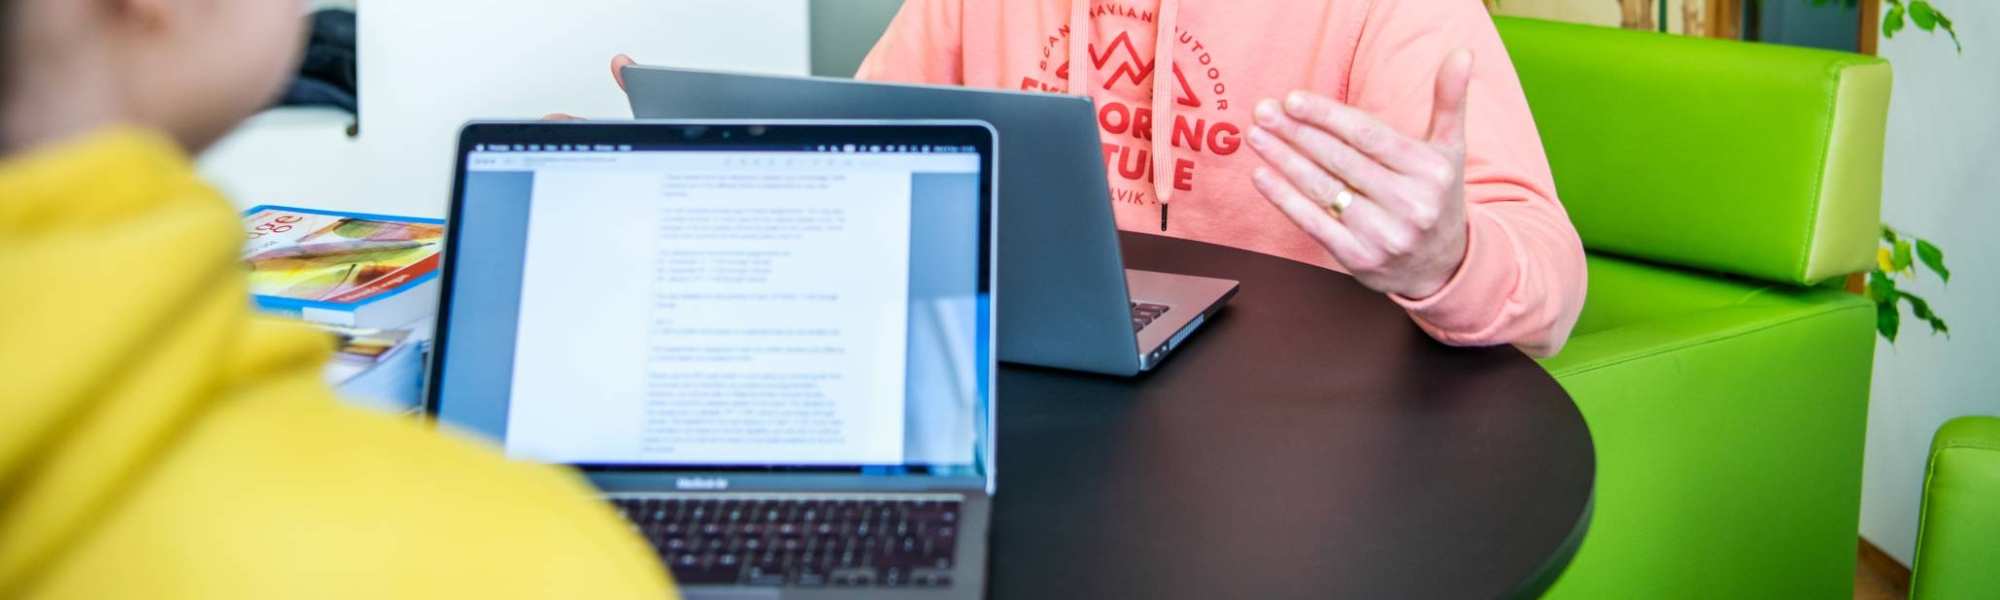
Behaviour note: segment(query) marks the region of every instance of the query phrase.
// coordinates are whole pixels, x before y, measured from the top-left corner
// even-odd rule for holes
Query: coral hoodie
[[[1553,355],[1565,341],[1582,307],[1586,283],[1582,245],[1558,200],[1541,143],[1515,72],[1487,12],[1477,0],[1208,0],[908,0],[856,75],[868,79],[1068,93],[1081,90],[1096,99],[1111,194],[1121,228],[1157,232],[1162,201],[1173,205],[1168,235],[1240,247],[1340,270],[1328,252],[1260,197],[1248,179],[1261,160],[1244,145],[1256,102],[1305,89],[1366,110],[1407,135],[1421,137],[1429,126],[1437,71],[1450,50],[1469,47],[1476,55],[1468,114],[1467,205],[1470,247],[1461,269],[1439,292],[1422,299],[1394,297],[1429,334],[1446,343],[1466,345],[1514,344],[1535,355]]]

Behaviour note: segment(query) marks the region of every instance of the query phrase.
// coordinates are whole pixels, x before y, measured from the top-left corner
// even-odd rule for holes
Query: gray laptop
[[[637,118],[754,118],[975,119],[993,123],[1003,139],[1000,181],[1001,208],[1000,289],[1006,291],[999,315],[1001,361],[1117,375],[1131,375],[1150,370],[1224,307],[1239,287],[1235,281],[1124,269],[1093,104],[1085,97],[930,86],[880,84],[841,79],[758,76],[650,67],[628,67],[623,76]]]
[[[461,136],[427,406],[440,424],[490,439],[512,457],[579,467],[647,540],[690,598],[976,598],[982,595],[994,470],[995,135],[984,122],[706,122],[470,124]]]

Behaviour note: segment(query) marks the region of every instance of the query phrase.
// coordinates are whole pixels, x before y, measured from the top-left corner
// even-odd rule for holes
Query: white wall
[[[1906,564],[1912,559],[1928,443],[1939,425],[1950,418],[1970,414],[2000,415],[2000,310],[2000,244],[1992,240],[2000,231],[2000,3],[1984,0],[1942,0],[1937,3],[1964,32],[1965,54],[1955,55],[1949,40],[1910,28],[1882,45],[1881,54],[1895,66],[1895,82],[1887,141],[1884,220],[1895,227],[1931,239],[1944,249],[1954,277],[1948,287],[1927,276],[1912,291],[1928,298],[1952,327],[1952,337],[1933,336],[1906,316],[1899,344],[1878,343],[1867,445],[1861,527],[1861,534]]]
[[[448,198],[451,162],[458,127],[470,119],[535,118],[557,111],[595,118],[631,117],[625,98],[612,81],[608,66],[611,56],[622,51],[650,64],[802,75],[809,70],[805,0],[563,0],[389,0],[360,6],[362,145],[379,149],[367,175],[372,184],[367,201],[404,207],[400,213],[442,215]]]
[[[253,117],[202,155],[197,166],[204,177],[223,191],[239,208],[267,204],[351,210],[358,210],[357,199],[364,195],[362,183],[363,145],[346,135],[355,118],[340,109],[314,107],[276,109]],[[376,210],[394,214],[395,210]]]
[[[613,54],[626,51],[646,63],[800,75],[809,69],[807,0],[562,0],[385,0],[359,3],[361,112],[359,139],[347,139],[342,133],[349,121],[324,111],[279,111],[260,116],[202,158],[202,170],[241,205],[280,203],[344,210],[430,217],[443,216],[448,196],[456,131],[467,120],[537,118],[554,111],[593,117],[630,117],[624,98],[611,79],[608,63]]]

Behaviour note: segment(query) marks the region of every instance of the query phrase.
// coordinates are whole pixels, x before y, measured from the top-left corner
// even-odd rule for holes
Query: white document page
[[[585,166],[538,169],[533,188],[506,445],[509,455],[549,462],[720,465],[902,464],[905,416],[911,180],[909,171],[888,169],[824,171],[755,166],[757,161],[709,153],[670,168],[629,169]]]

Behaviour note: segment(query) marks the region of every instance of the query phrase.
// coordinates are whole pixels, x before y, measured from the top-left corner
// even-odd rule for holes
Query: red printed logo
[[[1153,76],[1158,60],[1142,60],[1127,31],[1119,34],[1104,52],[1099,53],[1094,45],[1088,49],[1095,73],[1107,72],[1106,67],[1114,57],[1120,60],[1117,66],[1109,70],[1110,76],[1104,80],[1103,89],[1110,90],[1120,81],[1129,81],[1131,85],[1145,87]],[[1176,103],[1182,106],[1197,108],[1203,106],[1189,84],[1181,65],[1175,64],[1172,69],[1176,82]],[[1054,73],[1058,79],[1068,81],[1070,62],[1064,62]]]
[[[1183,29],[1158,34],[1175,36],[1170,46],[1175,53],[1171,68],[1172,114],[1165,145],[1154,141],[1153,79],[1157,74],[1158,57],[1147,58],[1152,47],[1133,41],[1133,31],[1148,31],[1158,25],[1153,12],[1118,4],[1100,4],[1091,8],[1092,24],[1104,32],[1117,31],[1102,47],[1094,42],[1086,46],[1094,89],[1088,91],[1096,100],[1107,170],[1113,174],[1113,200],[1122,204],[1145,205],[1158,204],[1152,188],[1157,176],[1151,154],[1157,150],[1174,154],[1167,175],[1174,190],[1190,193],[1200,187],[1196,162],[1187,155],[1229,156],[1241,150],[1243,128],[1228,118],[1231,105],[1222,69],[1215,65],[1215,56],[1198,37]],[[1042,39],[1040,59],[1032,75],[1023,77],[1020,90],[1070,94],[1069,26],[1065,26]]]

